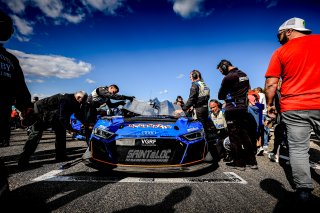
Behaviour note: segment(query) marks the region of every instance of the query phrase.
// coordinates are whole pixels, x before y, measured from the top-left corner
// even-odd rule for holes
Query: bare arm
[[[279,78],[275,77],[267,77],[265,83],[265,87],[266,103],[268,107],[275,105],[273,103],[274,98],[276,94],[277,89],[279,80]]]

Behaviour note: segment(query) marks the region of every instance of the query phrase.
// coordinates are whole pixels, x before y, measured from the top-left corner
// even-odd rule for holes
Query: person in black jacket
[[[227,127],[229,135],[231,146],[231,151],[233,162],[226,164],[232,166],[240,170],[244,170],[247,164],[251,169],[257,169],[257,162],[255,156],[255,141],[252,141],[250,134],[251,130],[249,128],[253,125],[250,125],[250,118],[248,112],[247,93],[250,88],[250,84],[248,76],[242,71],[232,65],[230,61],[226,60],[221,60],[219,64],[217,65],[217,69],[225,76],[222,81],[221,86],[219,90],[218,95],[219,100],[223,100],[226,102],[225,111],[225,116],[227,123]]]
[[[92,127],[95,123],[96,122],[98,113],[97,112],[97,108],[105,104],[107,108],[111,109],[114,108],[118,107],[120,105],[125,105],[125,101],[123,100],[129,100],[131,101],[136,97],[132,96],[119,95],[119,88],[117,85],[113,84],[112,85],[101,87],[95,88],[92,92],[88,97],[87,102],[84,108],[86,116],[85,127],[85,131],[87,142],[91,134]],[[121,100],[116,102],[112,102],[111,100]]]
[[[12,35],[14,31],[12,19],[7,14],[0,10],[0,92],[0,146],[10,146],[10,125],[12,105],[15,104],[16,108],[23,112],[30,106],[31,102],[31,96],[25,82],[24,75],[20,66],[18,59],[13,55],[7,51],[4,47],[5,42],[9,40]],[[7,204],[10,197],[10,191],[8,179],[8,172],[3,159],[0,157],[0,205],[1,209],[5,209],[5,205]]]
[[[197,70],[192,70],[189,76],[192,83],[191,86],[189,96],[187,101],[182,108],[182,109],[187,115],[191,113],[193,117],[198,120],[203,124],[204,128],[206,128],[206,124],[209,114],[208,106],[208,102],[210,97],[210,89],[205,83],[200,72]],[[178,110],[177,113],[179,113]]]
[[[0,92],[1,90],[0,97],[0,146],[9,146],[10,142],[10,125],[12,105],[14,104],[17,109],[22,112],[31,105],[31,96],[29,91],[26,85],[24,75],[20,66],[18,59],[13,55],[6,50],[3,45],[12,35],[14,31],[12,19],[8,15],[2,11],[0,11]]]
[[[205,83],[199,70],[192,70],[189,75],[190,80],[192,82],[188,99],[186,103],[182,106],[182,110],[176,110],[174,114],[181,115],[182,111],[188,116],[192,115],[193,118],[201,122],[204,130],[206,139],[209,141],[209,145],[208,150],[210,155],[206,156],[205,160],[212,161],[217,164],[218,160],[218,155],[217,150],[209,138],[210,124],[208,121],[209,113],[208,102],[210,98],[210,89]]]
[[[20,156],[18,164],[20,167],[24,167],[28,165],[30,157],[34,153],[41,138],[44,130],[51,126],[55,132],[56,138],[55,146],[56,152],[56,157],[55,157],[57,161],[63,161],[68,159],[66,155],[66,130],[73,131],[70,121],[70,117],[73,112],[79,120],[84,120],[81,111],[81,104],[85,102],[87,98],[87,94],[83,91],[79,91],[73,94],[57,94],[40,100],[34,103],[34,116],[35,118],[31,128],[31,132],[24,146],[23,151]]]

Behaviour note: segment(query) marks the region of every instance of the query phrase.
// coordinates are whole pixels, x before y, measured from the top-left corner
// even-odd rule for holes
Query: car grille
[[[95,139],[92,140],[92,152],[93,158],[112,163],[116,164],[135,165],[173,165],[180,164],[182,160],[187,146],[183,143],[179,141],[174,139],[145,138],[143,139],[121,139],[115,142],[107,144]]]

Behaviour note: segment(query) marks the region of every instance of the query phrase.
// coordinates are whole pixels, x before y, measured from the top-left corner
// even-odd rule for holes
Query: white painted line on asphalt
[[[63,171],[64,170],[60,169],[58,170],[53,170],[49,172],[34,179],[31,181],[36,181],[34,182],[46,180],[56,177],[57,174]]]
[[[310,166],[311,168],[320,170],[320,165],[312,161],[308,161],[310,162]],[[288,156],[280,155],[279,154],[279,158],[281,158],[289,161],[290,158]]]
[[[246,181],[238,175],[233,172],[223,172],[226,176],[226,178],[151,178],[129,177],[122,178],[120,177],[103,177],[81,176],[57,176],[56,174],[60,173],[63,170],[54,170],[50,172],[31,180],[36,182],[39,181],[56,181],[69,182],[67,181],[74,182],[96,182],[119,183],[232,183],[247,184],[247,181]]]

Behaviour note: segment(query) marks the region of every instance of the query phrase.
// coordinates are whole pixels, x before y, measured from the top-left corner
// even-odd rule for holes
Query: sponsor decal
[[[126,157],[126,162],[168,162],[170,157],[171,151],[170,149],[165,149],[167,150],[129,150]]]
[[[150,145],[148,146],[156,145],[156,139],[141,139],[142,145],[148,145],[146,146]]]
[[[171,125],[157,124],[149,124],[151,123],[147,124],[141,123],[139,124],[129,124],[128,126],[132,128],[154,128],[167,129],[171,129],[172,127]]]
[[[141,135],[155,135],[159,133],[156,131],[141,131]]]
[[[247,76],[243,76],[245,77],[239,77],[239,82],[245,81],[249,80]]]
[[[96,129],[100,129],[108,131],[109,129],[109,128],[103,125],[99,125]]]
[[[190,132],[199,130],[199,128],[197,127],[193,127],[188,129],[187,128],[187,132]]]

